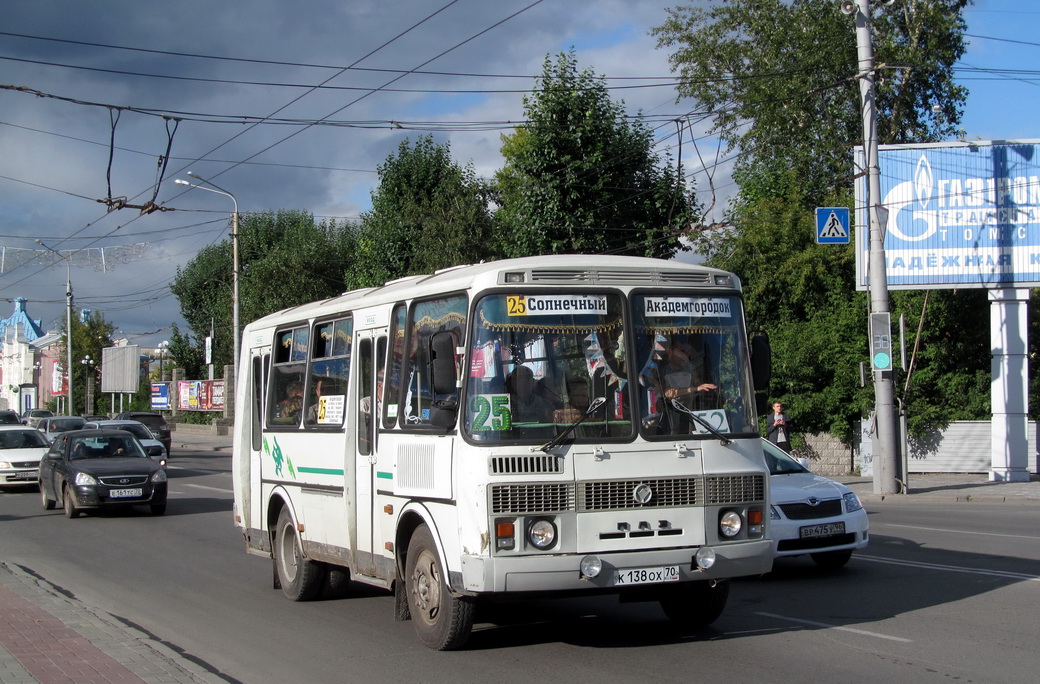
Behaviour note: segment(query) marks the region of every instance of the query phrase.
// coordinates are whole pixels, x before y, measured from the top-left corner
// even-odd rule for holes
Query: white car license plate
[[[843,534],[845,533],[845,522],[834,522],[802,527],[800,529],[800,538],[813,538],[826,537]]]
[[[680,577],[678,566],[654,567],[616,570],[614,574],[614,585],[621,586],[679,581]]]
[[[109,496],[112,498],[123,498],[138,497],[142,496],[143,492],[142,488],[128,488],[124,489],[114,489],[110,491]]]
[[[15,479],[26,480],[36,480],[38,477],[38,471],[24,471],[15,473],[12,477]]]

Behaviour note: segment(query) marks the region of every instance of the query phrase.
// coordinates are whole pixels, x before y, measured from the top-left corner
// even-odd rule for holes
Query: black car
[[[166,450],[167,457],[171,456],[171,448],[172,440],[170,428],[162,414],[154,412],[129,411],[120,413],[115,416],[114,420],[130,420],[137,421],[146,425],[156,439],[162,443]]]
[[[0,424],[21,425],[22,423],[20,415],[16,412],[11,410],[0,410]]]
[[[157,461],[148,456],[138,440],[131,434],[123,430],[93,429],[60,433],[55,438],[49,450],[40,462],[39,483],[42,505],[45,510],[53,510],[57,501],[63,505],[66,517],[75,519],[83,509],[99,509],[113,506],[148,505],[153,515],[164,515],[167,503],[167,473]]]

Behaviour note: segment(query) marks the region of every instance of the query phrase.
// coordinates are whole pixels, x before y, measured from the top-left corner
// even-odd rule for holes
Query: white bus
[[[754,377],[762,388],[768,376],[768,344],[750,353],[737,277],[724,271],[655,259],[578,255],[532,257],[452,268],[281,311],[245,326],[236,394],[233,463],[236,525],[242,528],[248,552],[273,559],[275,583],[290,600],[311,600],[355,581],[394,591],[396,618],[413,620],[419,640],[434,649],[459,648],[471,633],[476,602],[580,593],[615,593],[625,600],[658,600],[668,618],[687,628],[709,624],[722,613],[731,578],[770,571],[767,478],[757,424]]]

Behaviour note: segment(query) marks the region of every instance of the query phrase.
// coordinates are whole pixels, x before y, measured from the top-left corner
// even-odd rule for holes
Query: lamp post
[[[169,345],[169,341],[163,340],[157,347],[154,353],[158,356],[160,364],[159,369],[159,383],[164,382],[163,362]]]
[[[232,364],[236,369],[237,376],[237,363],[239,352],[239,336],[240,332],[239,315],[239,233],[238,229],[239,217],[237,200],[233,194],[216,185],[212,182],[188,170],[186,175],[214,187],[207,187],[189,182],[181,179],[175,179],[174,183],[230,197],[234,205],[234,211],[232,215],[232,230],[231,234],[233,257],[233,345]]]
[[[73,357],[72,344],[72,326],[73,292],[71,281],[71,261],[69,256],[64,255],[45,244],[37,238],[36,243],[55,254],[60,258],[66,261],[67,267],[67,341],[67,362],[65,371],[67,380],[67,415],[73,415],[73,392],[72,361]]]
[[[88,354],[81,360],[81,364],[86,367],[86,382],[85,405],[83,415],[89,415],[94,413],[94,381],[93,368],[97,362]]]

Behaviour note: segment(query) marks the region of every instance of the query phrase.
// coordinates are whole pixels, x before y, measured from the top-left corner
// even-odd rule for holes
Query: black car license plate
[[[826,537],[845,534],[845,522],[833,522],[801,527],[800,530],[800,538],[813,538]]]

